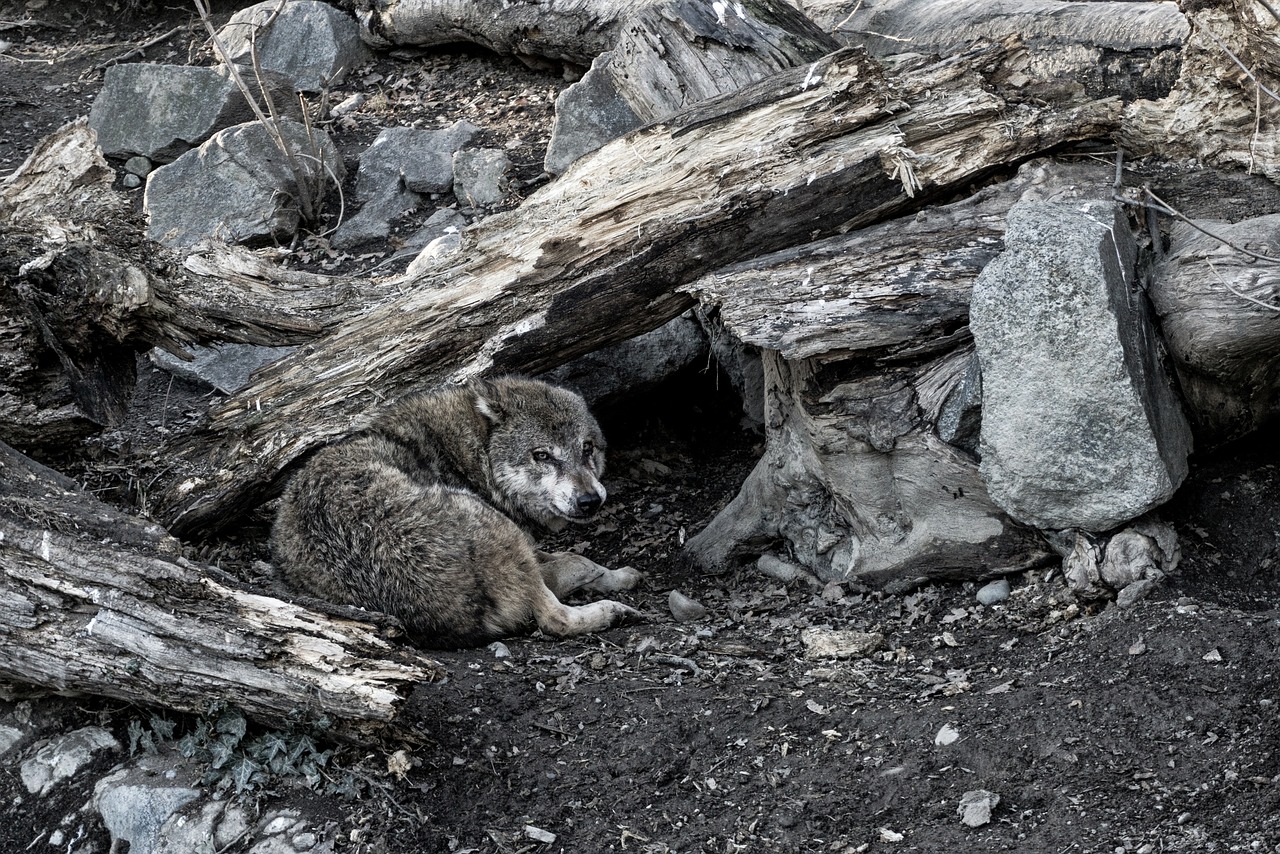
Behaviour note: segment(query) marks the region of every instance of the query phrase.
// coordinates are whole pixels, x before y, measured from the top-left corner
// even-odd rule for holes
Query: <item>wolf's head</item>
[[[568,521],[581,521],[593,516],[606,498],[606,490],[599,480],[604,468],[605,443],[599,426],[578,394],[539,381],[513,378],[499,378],[475,383],[476,409],[491,425],[487,446],[490,468],[498,494],[494,496],[511,510],[553,530],[560,530]]]

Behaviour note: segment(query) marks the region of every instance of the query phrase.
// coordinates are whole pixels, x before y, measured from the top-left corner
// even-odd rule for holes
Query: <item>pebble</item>
[[[704,605],[673,589],[668,596],[668,606],[674,618],[679,622],[690,622],[705,618],[708,612]]]
[[[503,659],[510,658],[511,654],[509,649],[503,642],[495,642],[488,645],[487,649],[491,651],[494,655],[495,659]]]
[[[963,824],[974,828],[982,826],[990,822],[992,810],[1000,803],[1000,795],[984,789],[967,791],[961,798],[958,809]]]
[[[128,173],[123,176],[121,180],[122,186],[126,189],[136,189],[142,186],[143,182],[140,177],[132,173]]]
[[[996,604],[1007,600],[1010,595],[1010,586],[1007,579],[1002,578],[990,582],[977,591],[976,597],[978,602],[987,606]]]

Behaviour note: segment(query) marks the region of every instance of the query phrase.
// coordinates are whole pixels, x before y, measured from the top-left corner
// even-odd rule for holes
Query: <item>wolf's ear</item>
[[[475,397],[475,408],[478,413],[492,424],[496,425],[502,422],[506,416],[504,410],[498,399],[497,390],[485,382],[479,382],[474,385]]]

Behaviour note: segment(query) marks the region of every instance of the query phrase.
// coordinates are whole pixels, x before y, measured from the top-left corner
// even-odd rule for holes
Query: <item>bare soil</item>
[[[409,713],[420,742],[362,751],[340,746],[314,789],[288,777],[264,780],[240,796],[260,806],[295,802],[329,819],[336,850],[356,852],[713,852],[992,851],[1061,852],[1280,851],[1280,566],[1280,454],[1270,436],[1194,458],[1193,475],[1163,512],[1178,528],[1184,559],[1175,574],[1132,611],[1073,599],[1052,568],[1014,578],[1010,600],[988,608],[975,602],[975,584],[932,586],[897,597],[845,585],[784,584],[739,566],[711,576],[686,567],[679,547],[732,496],[759,454],[761,437],[741,426],[732,396],[710,369],[600,413],[611,441],[610,504],[597,522],[562,534],[557,547],[579,549],[604,564],[637,566],[648,580],[628,601],[650,614],[648,621],[582,639],[510,638],[501,647],[438,653],[452,678],[417,690]],[[36,1],[0,8],[0,162],[0,174],[13,170],[40,137],[86,110],[102,79],[94,66],[191,19],[185,7],[143,9]],[[351,163],[382,123],[441,125],[466,117],[516,153],[527,187],[538,184],[552,100],[565,81],[468,48],[407,58],[384,57],[347,85],[385,98],[335,135]],[[41,850],[60,826],[77,851],[107,851],[108,834],[85,804],[93,775],[40,800],[27,794],[12,763],[0,770],[0,852]],[[70,701],[15,688],[0,708],[0,720],[29,713],[51,731],[91,723],[107,726],[127,745],[130,723],[148,723],[153,711],[88,697]],[[199,416],[206,393],[146,369],[135,429]],[[247,574],[264,551],[266,510],[228,541],[192,545],[192,554]],[[845,660],[808,658],[801,637],[806,628],[879,632],[884,643],[868,656]],[[957,804],[973,789],[999,795],[990,823],[974,829],[961,823]],[[203,49],[191,28],[146,52],[145,61],[185,62]],[[313,241],[299,264],[381,264],[394,245],[339,259]],[[678,624],[666,609],[669,591],[679,590],[709,608],[706,619]],[[401,776],[387,766],[399,748],[411,766]],[[196,723],[177,718],[178,735]]]

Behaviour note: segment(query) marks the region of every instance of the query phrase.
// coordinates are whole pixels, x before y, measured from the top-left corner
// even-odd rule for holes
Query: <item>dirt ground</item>
[[[337,850],[356,852],[969,852],[1280,851],[1280,609],[1280,454],[1271,436],[1195,457],[1192,477],[1162,514],[1178,528],[1184,558],[1175,574],[1132,611],[1073,599],[1052,567],[1016,578],[1007,603],[979,606],[973,584],[934,586],[896,597],[845,585],[784,584],[744,568],[706,576],[685,566],[679,549],[733,494],[760,452],[761,437],[742,426],[726,386],[708,369],[600,414],[611,442],[608,506],[596,523],[566,532],[557,542],[606,564],[635,566],[648,574],[644,587],[627,599],[652,619],[583,639],[511,638],[500,647],[437,654],[452,678],[416,691],[409,714],[420,744],[337,749],[314,787],[294,778],[266,778],[239,796],[261,806],[295,801],[329,818]],[[93,67],[191,19],[181,5],[132,15],[128,3],[83,6],[37,0],[0,9],[0,173],[12,171],[40,137],[86,111],[102,77]],[[552,99],[565,81],[469,48],[410,58],[383,58],[346,88],[384,96],[377,109],[334,133],[351,159],[383,123],[474,121],[515,152],[525,187],[538,185]],[[42,850],[47,833],[80,808],[88,793],[74,787],[40,801],[27,796],[13,766],[0,769],[0,852]],[[33,707],[65,725],[102,724],[129,744],[129,726],[149,723],[153,711],[92,698],[64,701],[36,695]],[[884,641],[870,656],[847,660],[806,658],[803,633],[827,628],[878,633]],[[193,554],[236,570],[263,556],[264,515],[228,542],[192,545]],[[980,790],[1000,796],[988,825],[964,826],[957,808],[965,793]],[[146,61],[186,62],[200,41],[185,30],[146,53]],[[666,609],[669,591],[677,589],[708,607],[705,619],[678,624]],[[339,259],[312,243],[305,264],[374,265],[389,249]],[[164,399],[185,402],[181,416],[198,415],[202,392],[166,386]],[[88,820],[81,843],[107,851],[106,829]],[[409,770],[391,774],[387,761],[403,746]],[[197,722],[174,717],[176,739]],[[147,369],[143,383],[169,382]]]

